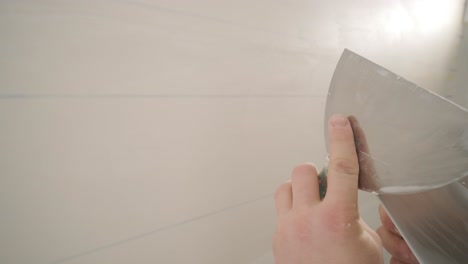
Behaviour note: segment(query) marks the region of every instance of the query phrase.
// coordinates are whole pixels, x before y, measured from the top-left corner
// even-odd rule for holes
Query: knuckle
[[[303,213],[299,213],[290,218],[278,224],[274,238],[279,241],[291,240],[291,239],[303,241],[304,240],[308,240],[312,238],[315,231],[313,227],[314,226],[313,221],[307,214]]]
[[[313,220],[309,217],[304,214],[300,214],[295,217],[292,221],[291,228],[291,232],[295,238],[301,241],[307,241],[313,237],[314,237],[314,233],[316,232],[313,227],[314,227]]]
[[[330,161],[330,166],[332,169],[334,171],[341,174],[352,175],[358,175],[359,173],[359,166],[357,162],[349,159],[343,158],[335,158]]]
[[[335,207],[330,207],[323,211],[321,215],[322,226],[323,226],[329,231],[333,234],[338,234],[336,235],[342,236],[350,233],[350,228],[352,224],[356,223],[359,219],[359,214],[350,208],[338,206],[333,206]]]

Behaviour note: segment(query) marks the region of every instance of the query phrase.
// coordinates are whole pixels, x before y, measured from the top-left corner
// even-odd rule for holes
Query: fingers
[[[389,263],[402,263],[415,264],[419,263],[415,257],[411,250],[405,241],[401,236],[395,225],[381,204],[379,207],[379,213],[382,224],[382,226],[376,231],[381,238],[383,246],[392,256],[394,260]]]
[[[401,261],[397,259],[392,257],[390,260],[390,264],[409,264],[411,263]]]
[[[367,154],[369,154],[369,145],[368,147],[366,136],[359,123],[359,122],[355,116],[349,116],[348,119],[350,122],[353,131],[356,147],[359,150]]]
[[[285,183],[284,183],[277,188],[275,195],[275,203],[278,216],[282,215],[288,212],[292,207],[292,189],[291,182],[289,181]]]
[[[360,224],[364,230],[366,232],[375,240],[373,241],[377,241],[379,245],[379,247],[383,247],[381,245],[381,239],[375,231],[370,227],[368,225],[361,217],[359,220],[359,222]]]
[[[320,201],[319,192],[318,177],[315,165],[308,163],[297,166],[294,170],[293,169],[291,183],[292,187],[293,207],[299,208],[301,207],[314,205]]]
[[[330,157],[328,170],[328,188],[325,200],[329,200],[334,203],[338,203],[342,205],[348,205],[355,206],[357,202],[358,182],[359,166],[352,129],[349,121],[345,116],[339,115],[335,115],[330,118],[328,127],[329,149],[329,153]]]
[[[406,242],[399,236],[393,233],[388,230],[383,226],[382,226],[377,229],[377,232],[380,237],[382,241],[383,246],[392,256],[395,260],[394,261],[399,261],[403,263],[413,264],[417,264],[419,263],[413,254]],[[400,263],[396,262],[394,263]]]
[[[401,237],[400,233],[399,232],[391,219],[385,210],[382,205],[379,205],[379,215],[384,228],[393,233]]]
[[[318,177],[315,165],[308,163],[297,166],[292,173],[291,180],[281,185],[277,190],[275,194],[275,201],[277,213],[278,215],[282,215],[290,211],[293,206],[298,208],[310,206],[320,202],[318,181]]]
[[[355,116],[349,116],[348,119],[350,122],[353,131],[356,148],[359,162],[359,179],[358,184],[359,188],[364,189],[371,190],[375,190],[377,186],[376,185],[373,179],[376,177],[376,171],[374,165],[373,159],[370,155],[370,151],[369,146],[367,142],[366,136],[357,119]]]

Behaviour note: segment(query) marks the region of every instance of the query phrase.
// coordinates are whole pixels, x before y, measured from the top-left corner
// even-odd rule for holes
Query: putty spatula
[[[346,49],[340,58],[332,79],[326,103],[325,122],[334,114],[343,114],[349,117],[354,131],[360,167],[360,189],[378,193],[411,193],[432,189],[452,183],[468,175],[468,110],[452,102],[414,84],[378,65]]]

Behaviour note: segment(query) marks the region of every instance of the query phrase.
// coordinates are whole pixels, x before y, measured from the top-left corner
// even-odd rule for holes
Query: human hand
[[[320,264],[324,263],[337,264],[345,263],[374,264],[383,263],[381,239],[360,217],[357,206],[359,165],[351,126],[349,121],[345,116],[335,115],[329,120],[329,151],[330,157],[328,169],[328,186],[325,198],[320,200],[319,195],[318,178],[316,168],[311,164],[304,164],[297,167],[293,170],[291,180],[278,188],[275,195],[275,199],[278,217],[277,230],[273,240],[273,251],[276,264]]]
[[[418,264],[418,261],[409,247],[405,241],[400,234],[398,230],[383,207],[379,205],[379,213],[382,224],[377,230],[378,235],[381,237],[384,248],[392,255],[391,259],[390,264]]]

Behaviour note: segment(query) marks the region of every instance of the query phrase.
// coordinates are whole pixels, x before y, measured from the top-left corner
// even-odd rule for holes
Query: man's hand
[[[377,232],[381,238],[383,243],[384,248],[389,252],[392,256],[390,263],[393,264],[417,264],[419,263],[407,244],[400,234],[396,227],[388,215],[384,208],[381,205],[379,208],[379,212],[382,224],[377,230]]]
[[[297,167],[293,170],[291,180],[278,188],[275,197],[278,219],[277,230],[273,242],[273,248],[276,264],[378,264],[383,262],[381,241],[377,234],[360,218],[357,204],[359,167],[353,135],[349,120],[345,116],[336,115],[329,120],[329,148],[330,160],[328,170],[328,189],[324,199],[320,201],[317,171],[313,164],[304,164]]]

